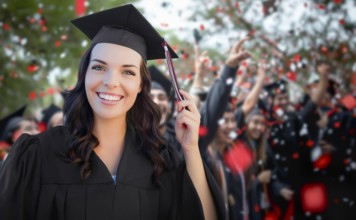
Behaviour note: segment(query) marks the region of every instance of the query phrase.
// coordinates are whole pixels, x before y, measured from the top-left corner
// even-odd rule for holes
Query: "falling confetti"
[[[302,187],[301,192],[301,197],[302,207],[305,212],[314,213],[319,213],[325,210],[325,209],[327,205],[327,197],[326,188],[324,184],[320,183],[310,183],[312,184],[307,184]]]
[[[224,160],[225,162],[232,172],[236,174],[236,173],[244,171],[249,168],[252,162],[253,156],[252,152],[249,149],[247,145],[243,142],[239,140],[238,139],[233,145],[224,155]]]

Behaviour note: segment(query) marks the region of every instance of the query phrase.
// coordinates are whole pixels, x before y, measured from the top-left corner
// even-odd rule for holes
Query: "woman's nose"
[[[114,73],[116,72],[112,72],[108,71],[106,74],[105,78],[103,80],[104,87],[105,86],[109,88],[115,88],[119,86],[120,84],[120,80],[118,76],[116,75],[119,75]]]

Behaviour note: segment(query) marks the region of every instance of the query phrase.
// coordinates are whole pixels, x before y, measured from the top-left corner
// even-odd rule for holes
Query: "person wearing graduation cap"
[[[31,120],[23,117],[23,115],[26,109],[26,105],[22,107],[21,107],[11,114],[0,120],[0,140],[2,143],[2,158],[0,158],[0,162],[1,161],[5,160],[11,147],[17,140],[24,133],[32,135],[40,133],[39,132],[38,127],[36,123],[35,123]]]
[[[77,84],[66,98],[64,106],[65,126],[58,126],[36,136],[24,135],[18,140],[0,172],[0,215],[5,219],[128,219],[226,219],[220,192],[211,174],[204,167],[198,147],[198,135],[200,116],[188,92],[180,91],[185,100],[178,102],[178,111],[176,119],[176,135],[183,148],[185,162],[177,166],[173,163],[170,146],[166,144],[158,131],[160,112],[149,96],[151,82],[146,64],[147,60],[165,58],[162,43],[174,58],[176,55],[151,25],[133,5],[129,4],[95,13],[71,21],[92,40],[92,44],[82,58],[79,68]]]
[[[43,117],[41,121],[43,122],[47,129],[57,126],[63,125],[63,111],[61,108],[54,104],[51,104],[51,105],[42,111]]]
[[[269,122],[271,126],[270,131],[271,133],[268,139],[269,144],[272,150],[275,155],[277,168],[276,174],[278,178],[283,184],[273,189],[273,199],[281,209],[282,216],[291,214],[293,209],[295,219],[305,217],[301,207],[300,194],[301,187],[311,178],[313,170],[310,159],[310,150],[315,144],[311,129],[318,119],[316,110],[322,99],[327,87],[328,77],[330,70],[330,65],[324,64],[317,68],[320,78],[318,85],[310,100],[298,111],[290,111],[290,106],[287,81],[282,79],[265,86],[268,96],[268,106]]]
[[[172,150],[177,151],[177,157],[176,159],[178,163],[184,159],[182,148],[179,142],[176,137],[175,130],[174,105],[176,98],[175,98],[172,85],[169,79],[155,66],[151,64],[148,68],[152,78],[150,96],[154,102],[158,105],[161,113],[161,119],[159,125],[159,130],[160,134],[164,136],[165,140],[172,146]]]

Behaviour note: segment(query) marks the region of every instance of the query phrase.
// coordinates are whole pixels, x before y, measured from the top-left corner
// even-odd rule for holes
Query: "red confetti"
[[[39,68],[39,66],[35,64],[30,64],[32,65],[29,65],[27,69],[29,73],[30,71],[31,73],[37,71]]]
[[[224,160],[227,165],[233,173],[243,172],[244,171],[249,168],[252,163],[253,158],[253,154],[252,153],[249,149],[244,142],[238,140],[233,144],[232,148],[228,150],[229,151],[224,154]]]
[[[301,57],[299,54],[295,54],[297,55],[294,55],[293,60],[294,58],[294,62],[298,63],[299,61],[300,63]]]
[[[347,109],[352,110],[354,108],[356,108],[356,99],[352,96],[354,95],[349,94],[345,96],[341,99],[341,102]]]
[[[240,7],[238,2],[236,2],[234,6],[237,10],[238,13],[241,13]]]
[[[344,1],[342,0],[334,0],[332,1],[336,4],[340,4]]]
[[[344,164],[346,165],[350,164],[350,159],[344,159]]]
[[[328,50],[324,45],[323,47],[322,45],[321,50],[323,53],[327,53],[328,51]]]
[[[46,95],[44,91],[41,91],[39,95],[41,96],[39,97],[43,97],[42,98]]]
[[[312,140],[308,140],[306,144],[306,146],[310,148],[314,146],[314,141]]]
[[[200,30],[203,31],[205,30],[205,27],[202,23],[199,27]]]
[[[336,128],[340,128],[341,124],[341,123],[337,121],[337,122],[334,123],[334,127]]]
[[[305,212],[318,213],[324,211],[327,205],[327,196],[326,189],[325,185],[324,185],[320,183],[311,183],[313,184],[308,184],[303,186],[301,190],[301,200],[303,209]]]
[[[61,43],[61,41],[57,40],[55,43],[55,47],[60,47]]]
[[[356,72],[354,73],[353,73],[351,81],[354,86],[356,86]]]
[[[317,4],[317,7],[321,10],[325,10],[325,5],[323,4]]]
[[[296,73],[292,71],[288,71],[290,72],[287,72],[286,76],[289,80],[293,81],[296,81]]]
[[[10,30],[10,25],[6,23],[3,23],[3,30],[8,31],[6,30]]]
[[[329,165],[331,161],[331,155],[326,153],[326,154],[321,155],[314,163],[314,167],[320,169],[324,169],[329,166]]]
[[[35,100],[36,98],[36,92],[34,91],[32,91],[28,94],[30,95],[28,96],[31,101]]]
[[[31,17],[29,20],[29,21],[31,24],[35,23],[36,19],[35,21],[35,18]]]
[[[85,4],[86,0],[75,0],[75,12],[76,16],[81,16],[85,14],[86,9]]]
[[[255,204],[254,210],[256,213],[260,212],[260,208],[258,204]]]
[[[49,88],[48,87],[47,92],[49,95],[53,95],[54,93],[54,89],[53,88]]]
[[[265,214],[264,220],[277,220],[279,219],[279,215],[277,213],[270,211],[269,211],[266,213]]]
[[[266,15],[267,13],[267,9],[268,8],[264,7],[262,9],[263,14]]]
[[[40,132],[44,132],[47,128],[47,126],[44,122],[40,122],[39,124],[38,122],[38,128]]]
[[[343,19],[340,19],[339,22],[340,25],[345,25],[346,23],[347,22]]]
[[[208,133],[208,129],[205,127],[204,126],[200,126],[199,129],[199,137],[203,137],[207,135]]]
[[[48,30],[48,28],[46,26],[42,26],[41,29],[43,32],[47,32]]]
[[[38,14],[42,14],[43,13],[43,9],[41,8],[40,7],[37,11]]]
[[[44,20],[43,18],[39,20],[39,25],[41,26],[45,26],[46,24],[45,18]]]
[[[299,154],[297,153],[293,153],[292,157],[294,158],[292,159],[298,159],[299,158]]]

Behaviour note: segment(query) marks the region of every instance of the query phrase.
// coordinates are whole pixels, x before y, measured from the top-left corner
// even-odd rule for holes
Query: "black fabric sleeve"
[[[319,118],[314,116],[316,116],[317,105],[311,100],[308,100],[306,104],[304,106],[299,112],[299,114],[305,122],[312,121],[310,122],[315,123]]]
[[[27,134],[24,134],[18,139],[12,147],[11,150],[0,171],[0,211],[1,219],[24,220],[36,219],[37,203],[40,187],[40,153],[37,139]]]
[[[236,77],[236,72],[238,68],[232,68],[226,65],[225,65],[222,72],[221,76],[216,80],[210,89],[205,102],[200,109],[201,119],[201,126],[202,126],[208,129],[207,134],[199,138],[199,145],[201,154],[204,155],[208,146],[214,138],[218,127],[218,120],[222,117],[230,98],[231,91]]]
[[[188,220],[204,219],[204,214],[200,199],[191,179],[186,169],[185,163],[180,166],[178,173],[180,173],[178,178],[181,182],[180,202],[177,214],[178,214],[178,219],[183,220]],[[226,220],[226,213],[223,198],[220,190],[214,178],[204,163],[204,167],[207,180],[214,203],[216,210],[217,215],[217,219]]]

